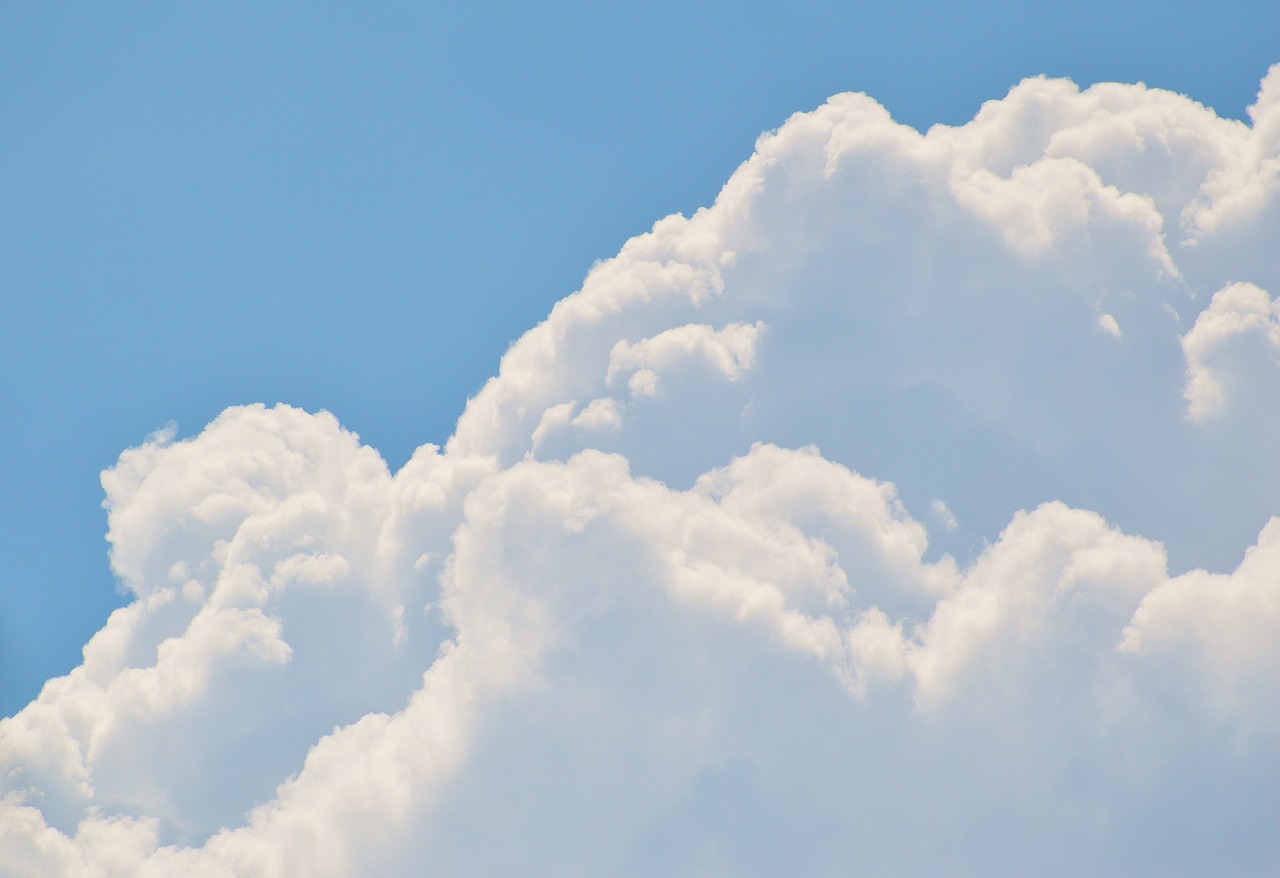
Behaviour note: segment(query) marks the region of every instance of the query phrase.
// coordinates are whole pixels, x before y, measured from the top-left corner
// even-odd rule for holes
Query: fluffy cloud
[[[135,595],[85,647],[83,664],[0,727],[0,871],[10,875],[711,874],[1269,874],[1279,855],[1265,805],[1280,780],[1280,507],[1277,335],[1280,67],[1267,77],[1247,124],[1222,119],[1185,97],[1135,86],[1028,79],[959,128],[906,129],[865,95],[841,95],[764,136],[710,209],[665,219],[626,245],[509,350],[444,447],[423,446],[398,473],[327,414],[258,406],[230,409],[193,439],[156,435],[104,473],[114,572]]]
[[[1253,284],[1237,283],[1223,288],[1214,295],[1209,307],[1199,314],[1193,327],[1181,340],[1188,365],[1188,380],[1184,393],[1189,405],[1189,417],[1201,422],[1220,416],[1227,402],[1226,382],[1234,384],[1235,406],[1248,405],[1258,411],[1277,410],[1280,400],[1275,394],[1280,382],[1280,302],[1273,303],[1267,293]],[[1254,386],[1255,399],[1241,400],[1245,384]],[[1250,341],[1255,342],[1254,362],[1248,362]],[[1256,395],[1270,392],[1270,398],[1257,399]]]

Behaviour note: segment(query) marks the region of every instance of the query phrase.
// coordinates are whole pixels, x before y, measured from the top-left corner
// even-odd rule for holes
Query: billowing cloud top
[[[865,95],[844,94],[764,135],[709,209],[664,219],[605,262],[510,349],[443,449],[424,445],[397,474],[328,414],[252,406],[228,410],[192,440],[157,434],[104,474],[114,571],[135,596],[84,648],[84,663],[0,727],[0,873],[18,876],[701,875],[1274,875],[1280,857],[1280,466],[1280,65],[1266,77],[1248,124],[1224,119],[1185,97],[1140,86],[1028,79],[961,127],[912,131]]]

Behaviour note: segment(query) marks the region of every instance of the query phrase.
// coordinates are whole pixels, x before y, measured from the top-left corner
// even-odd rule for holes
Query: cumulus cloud
[[[113,571],[135,596],[84,648],[84,663],[0,726],[0,871],[7,875],[788,874],[1270,874],[1280,853],[1265,805],[1280,780],[1280,556],[1276,312],[1278,68],[1269,73],[1247,123],[1221,119],[1188,98],[1140,86],[1028,79],[961,127],[905,128],[868,96],[844,94],[764,135],[709,209],[664,219],[604,263],[508,351],[443,448],[424,445],[398,473],[328,414],[259,406],[232,408],[191,439],[158,433],[104,473]]]
[[[1184,393],[1189,405],[1188,414],[1193,420],[1202,422],[1220,415],[1227,403],[1226,383],[1233,383],[1237,400],[1246,385],[1253,385],[1257,394],[1271,391],[1271,399],[1248,401],[1260,406],[1280,406],[1280,398],[1273,393],[1280,385],[1280,301],[1273,302],[1265,291],[1252,284],[1236,283],[1227,286],[1215,293],[1209,306],[1199,314],[1193,327],[1181,340],[1187,363],[1188,378]],[[1249,343],[1255,342],[1256,351],[1250,352]],[[1254,362],[1247,362],[1252,352]]]

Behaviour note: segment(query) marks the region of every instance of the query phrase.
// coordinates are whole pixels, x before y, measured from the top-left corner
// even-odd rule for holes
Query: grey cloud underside
[[[105,473],[113,569],[136,596],[85,648],[85,663],[0,727],[0,873],[16,875],[479,875],[496,874],[1267,875],[1280,858],[1272,819],[1280,764],[1280,474],[1273,451],[1280,428],[1280,68],[1265,80],[1248,124],[1220,119],[1185,97],[1135,86],[1028,79],[965,126],[913,132],[864,95],[843,95],[765,135],[710,209],[666,219],[590,271],[583,287],[516,343],[467,408],[446,448],[424,446],[397,474],[328,415],[257,406],[231,409],[189,441],[157,435]]]

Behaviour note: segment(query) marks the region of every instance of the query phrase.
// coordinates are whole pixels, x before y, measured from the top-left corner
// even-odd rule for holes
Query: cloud
[[[1237,283],[1227,286],[1215,293],[1209,307],[1200,313],[1193,327],[1181,340],[1187,363],[1188,380],[1184,391],[1190,419],[1201,422],[1220,416],[1227,403],[1226,382],[1236,384],[1236,397],[1240,395],[1240,385],[1253,384],[1262,395],[1271,390],[1271,399],[1253,399],[1248,401],[1260,408],[1269,404],[1273,411],[1280,400],[1273,392],[1280,386],[1280,302],[1273,303],[1267,293],[1253,284]],[[1248,347],[1250,340],[1256,340],[1258,350],[1250,352]],[[1254,362],[1246,360],[1252,354]]]
[[[1131,652],[1166,653],[1178,656],[1177,661],[1185,662],[1203,696],[1225,713],[1244,703],[1261,707],[1263,720],[1275,725],[1280,718],[1280,681],[1270,670],[1280,662],[1280,604],[1276,592],[1276,575],[1280,567],[1280,517],[1271,519],[1238,567],[1230,574],[1214,574],[1198,569],[1163,583],[1145,594],[1124,633],[1123,649]]]
[[[645,371],[657,378],[657,370],[669,368],[673,364],[692,357],[700,357],[729,380],[737,380],[744,371],[750,368],[763,323],[753,325],[732,324],[719,331],[709,326],[690,324],[666,331],[633,344],[624,340],[618,342],[610,352],[606,382],[613,383],[620,374],[628,373],[634,376],[637,371]]]
[[[135,596],[85,647],[83,664],[0,725],[0,872],[15,875],[687,874],[1268,874],[1278,855],[1265,805],[1280,777],[1276,643],[1280,643],[1280,475],[1275,460],[1275,330],[1276,68],[1244,125],[1171,93],[1135,86],[1028,79],[962,127],[912,131],[865,95],[842,95],[764,135],[709,209],[664,219],[590,271],[582,287],[512,346],[443,449],[424,445],[398,473],[332,417],[283,406],[231,408],[192,439],[156,434],[104,473],[113,571]]]
[[[1097,323],[1100,329],[1118,340],[1123,338],[1122,332],[1115,318],[1109,314],[1103,313],[1098,316]]]

